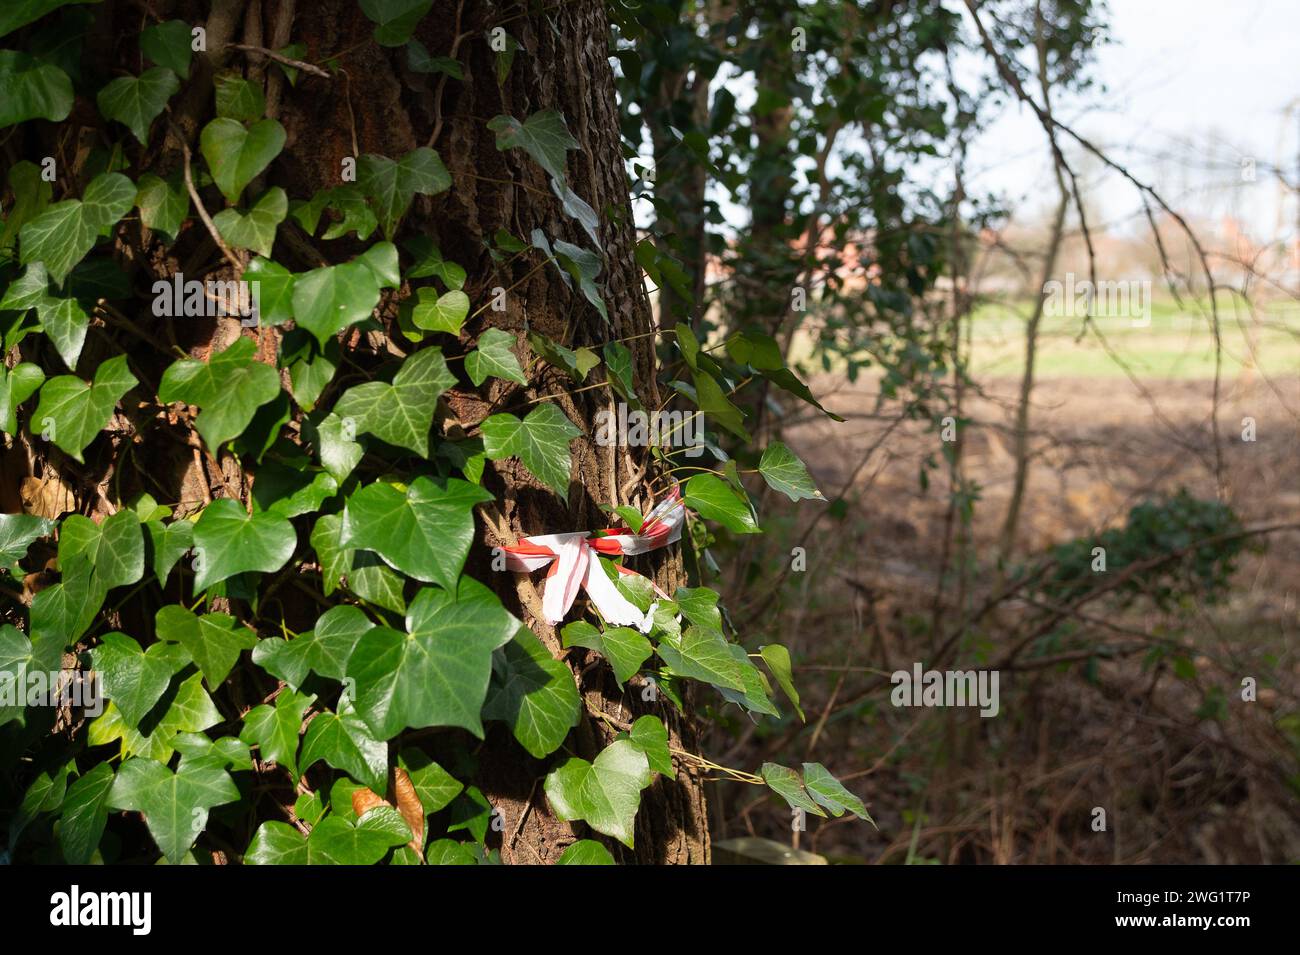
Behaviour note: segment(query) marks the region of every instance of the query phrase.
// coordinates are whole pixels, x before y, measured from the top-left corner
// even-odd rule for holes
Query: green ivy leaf
[[[421,73],[441,73],[457,80],[464,80],[464,75],[462,66],[458,61],[449,57],[432,56],[424,45],[415,39],[411,39],[406,45],[408,67],[412,72]]]
[[[579,143],[568,131],[563,115],[558,110],[548,109],[532,115],[522,122],[508,115],[498,115],[488,122],[488,129],[495,133],[497,150],[502,151],[513,148],[522,148],[553,178],[566,183],[566,151],[579,148]]]
[[[115,779],[113,766],[107,762],[101,762],[75,781],[69,788],[62,804],[58,838],[65,862],[72,865],[85,865],[90,863],[102,837],[108,817],[108,796]]]
[[[241,741],[258,746],[261,759],[287,768],[294,779],[299,776],[296,759],[303,716],[315,697],[306,696],[286,688],[280,692],[273,704],[261,704],[244,715],[244,727],[240,735]]]
[[[581,646],[598,652],[608,660],[612,667],[617,683],[621,686],[638,673],[642,665],[654,651],[648,639],[632,628],[609,628],[602,632],[586,621],[578,621],[563,627],[563,647]]]
[[[511,640],[520,625],[490,590],[471,578],[461,578],[454,593],[438,588],[423,588],[411,603],[406,619],[407,634],[377,626],[358,644],[348,664],[348,678],[356,681],[357,709],[377,736],[388,740],[404,728],[435,726],[460,726],[483,738],[480,713],[487,691],[494,650]]]
[[[745,649],[741,646],[734,644],[728,644],[728,650],[736,663],[743,686],[741,692],[719,687],[719,691],[725,699],[753,712],[776,717],[781,714],[770,699],[770,688],[761,673],[751,661]]]
[[[62,578],[58,584],[41,590],[32,600],[30,615],[30,628],[34,643],[47,642],[61,650],[72,644],[90,628],[107,594],[107,588],[95,574],[89,559],[82,555],[74,555],[61,565]]]
[[[210,690],[218,688],[238,660],[241,651],[252,648],[257,642],[257,634],[226,613],[210,613],[199,616],[180,605],[166,605],[157,612],[155,620],[156,633],[160,640],[181,645],[199,667]]]
[[[760,655],[773,675],[783,692],[790,701],[801,720],[806,720],[800,705],[799,695],[793,683],[792,667],[789,652],[784,646],[777,644],[770,644],[760,648]]]
[[[759,463],[759,471],[768,485],[794,501],[805,499],[826,500],[816,487],[803,462],[782,442],[773,440],[766,448]]]
[[[125,356],[116,356],[103,362],[96,370],[93,384],[74,376],[61,376],[48,380],[41,389],[39,402],[33,419],[58,447],[78,462],[83,462],[82,451],[108,423],[118,402],[138,381],[129,370]]]
[[[10,0],[0,11],[0,38],[36,20],[61,7],[76,3],[94,3],[100,0]]]
[[[555,240],[555,253],[558,261],[579,284],[580,290],[608,324],[609,318],[601,291],[596,281],[603,267],[600,256],[591,251],[561,240]]]
[[[833,420],[842,423],[845,419],[841,416],[828,410],[815,399],[810,390],[788,367],[775,370],[759,372],[763,377],[821,411]]]
[[[390,849],[410,841],[411,832],[396,809],[390,806],[376,806],[355,823],[334,814],[324,817],[305,838],[294,826],[274,821],[263,822],[249,846],[244,858],[246,864],[263,865],[372,865],[383,859]]]
[[[399,754],[399,765],[406,770],[426,816],[441,810],[451,803],[464,789],[464,785],[423,752],[409,747]]]
[[[253,250],[264,256],[270,256],[277,227],[285,218],[288,202],[284,190],[279,187],[272,187],[263,194],[246,214],[230,208],[221,211],[213,218],[213,222],[221,236],[232,248]]]
[[[206,590],[211,585],[236,574],[252,571],[271,573],[279,570],[292,556],[296,543],[296,533],[288,520],[264,512],[249,515],[237,501],[225,498],[214,501],[204,509],[194,527],[194,537],[197,567],[194,588],[196,593]]]
[[[708,587],[687,588],[679,587],[675,590],[674,599],[678,609],[690,622],[707,629],[723,633],[723,624],[718,592]]]
[[[171,757],[178,733],[198,733],[221,722],[223,718],[202,686],[203,674],[196,672],[179,683],[168,688],[159,704],[164,713],[147,730],[129,726],[115,704],[111,702],[88,729],[88,743],[93,746],[104,745],[120,739],[122,756],[140,755],[164,763]]]
[[[75,761],[69,760],[56,768],[48,769],[40,773],[27,789],[16,811],[10,819],[9,838],[9,846],[14,845],[27,825],[42,814],[56,812],[62,804],[66,792],[68,775],[75,769]]]
[[[409,207],[415,194],[434,195],[451,187],[451,177],[435,150],[420,146],[396,161],[376,154],[366,154],[360,157],[357,166],[357,184],[372,201],[379,223],[388,239],[392,239],[398,223]]]
[[[311,345],[301,353],[305,356],[289,364],[291,388],[294,399],[303,410],[313,410],[321,395],[332,380],[338,368],[341,352],[336,341],[332,340],[326,346],[323,352],[319,351],[313,340]]]
[[[294,275],[285,267],[265,257],[257,257],[250,262],[243,275],[243,280],[248,283],[260,323],[264,325],[281,325],[293,317],[293,293],[295,285]]]
[[[333,413],[343,421],[352,420],[354,434],[368,433],[391,445],[409,450],[423,458],[428,458],[428,439],[438,397],[456,381],[438,348],[426,348],[406,358],[390,384],[376,381],[355,386],[344,393],[336,404]]]
[[[0,251],[11,248],[23,225],[40,214],[49,205],[53,192],[52,184],[43,180],[41,168],[28,160],[20,160],[10,168],[7,179],[14,200],[8,211],[0,233]]]
[[[770,788],[784,799],[791,808],[800,809],[825,818],[826,814],[821,808],[807,793],[798,772],[785,766],[765,761],[761,768],[761,776]]]
[[[556,862],[555,865],[616,865],[615,861],[609,851],[603,845],[593,840],[580,840],[567,847]]]
[[[658,645],[658,654],[676,675],[703,681],[713,685],[743,692],[746,688],[740,666],[730,650],[731,646],[719,632],[701,627],[689,627],[679,639],[665,637]]]
[[[247,128],[236,120],[228,118],[216,118],[206,125],[200,135],[200,150],[220,191],[231,204],[237,203],[240,195],[249,182],[259,175],[282,150],[286,137],[285,129],[275,120],[264,119]]]
[[[499,87],[503,87],[508,76],[516,53],[520,46],[519,42],[512,36],[506,33],[505,49],[497,51],[495,63],[496,78]]]
[[[360,260],[336,265],[319,268],[296,276],[293,291],[293,311],[297,324],[311,332],[323,348],[336,333],[351,325],[368,318],[379,301],[380,287],[373,270]]]
[[[479,336],[476,349],[466,356],[465,365],[467,373],[474,384],[479,387],[490,376],[526,385],[528,381],[513,351],[517,339],[512,333],[496,328],[487,328]]]
[[[93,667],[103,685],[104,691],[130,727],[136,728],[167,690],[173,677],[191,661],[184,647],[167,643],[154,643],[146,651],[131,637],[117,631],[103,635],[101,644],[90,652]]]
[[[190,25],[180,20],[171,20],[144,28],[140,34],[140,49],[144,56],[160,66],[170,69],[183,79],[188,76],[192,55],[192,35]]]
[[[466,272],[462,266],[444,259],[438,246],[427,236],[419,235],[404,241],[403,246],[415,260],[406,273],[406,277],[411,280],[436,276],[449,289],[462,289],[466,278]]]
[[[541,759],[558,749],[579,718],[580,702],[573,674],[563,662],[554,659],[538,638],[528,628],[520,628],[513,640],[498,651],[493,665],[493,684],[482,713],[484,718],[503,721],[509,725],[516,739],[535,758]]]
[[[135,203],[140,210],[141,221],[145,228],[164,234],[171,241],[175,241],[190,209],[190,198],[182,180],[182,174],[177,170],[164,180],[152,172],[145,173],[139,180]]]
[[[208,761],[183,759],[177,773],[151,759],[132,758],[124,762],[118,771],[107,798],[113,808],[141,812],[152,836],[167,860],[173,864],[179,863],[206,826],[209,810],[213,807],[236,801],[240,798],[238,789],[227,772]]]
[[[600,364],[600,357],[588,348],[583,348],[573,351],[536,332],[529,332],[527,338],[532,349],[550,364],[568,373],[573,380],[583,382],[590,370]]]
[[[364,192],[357,183],[348,183],[331,189],[328,194],[328,207],[336,211],[340,217],[337,221],[331,223],[322,237],[328,240],[339,238],[350,232],[355,232],[359,240],[365,240],[375,231],[379,222],[372,205],[368,202]]]
[[[614,389],[631,407],[639,409],[643,406],[637,397],[634,385],[633,359],[630,350],[618,342],[609,342],[604,346],[603,353],[610,384]]]
[[[75,298],[64,298],[46,297],[37,306],[38,318],[44,331],[69,369],[74,370],[82,350],[89,325],[89,317]]]
[[[304,456],[300,458],[268,461],[258,470],[252,493],[254,502],[258,509],[289,518],[317,512],[325,502],[338,492],[338,481],[323,470],[309,464],[310,459]]]
[[[102,254],[82,261],[74,268],[63,287],[68,296],[76,298],[85,309],[92,309],[102,299],[119,301],[132,298],[134,293],[131,282],[123,268],[109,254]]]
[[[355,438],[356,423],[354,418],[349,424],[332,412],[313,428],[309,421],[307,430],[314,433],[312,439],[323,466],[341,485],[362,458],[363,450]]]
[[[517,456],[531,473],[562,497],[566,495],[571,471],[570,442],[582,434],[557,405],[542,402],[522,420],[508,413],[496,414],[486,419],[481,426],[486,456],[494,460]]]
[[[239,458],[259,465],[264,455],[277,441],[282,427],[287,424],[292,414],[291,402],[287,393],[279,391],[269,403],[263,405],[256,410],[251,421],[240,436],[233,441],[231,448]]]
[[[7,285],[4,296],[0,298],[0,310],[25,312],[38,306],[48,298],[48,275],[42,262],[36,262],[27,266],[21,275]]]
[[[310,542],[317,555],[321,567],[322,589],[325,596],[329,596],[340,587],[344,587],[364,600],[397,613],[404,613],[406,608],[403,592],[404,579],[373,553],[344,546],[342,542],[343,518],[339,513],[320,517],[312,531]]]
[[[25,557],[30,546],[34,541],[52,533],[56,525],[55,521],[42,517],[25,514],[0,514],[0,569],[7,569],[16,577],[21,576],[21,570],[17,569],[17,563]]]
[[[375,41],[382,46],[393,47],[403,45],[409,41],[416,26],[432,7],[432,0],[360,0],[360,5],[363,12],[376,26],[374,33]]]
[[[839,782],[822,764],[804,762],[803,767],[803,782],[807,791],[817,803],[830,811],[832,815],[838,818],[847,810],[858,817],[875,825],[862,801]]]
[[[583,820],[598,832],[617,839],[630,848],[634,846],[634,819],[639,806],[641,791],[650,784],[652,775],[646,754],[629,740],[617,740],[601,752],[592,763],[577,757],[569,758],[545,778],[545,793],[556,816],[566,821]]]
[[[726,342],[726,349],[731,358],[739,364],[748,365],[759,371],[772,371],[785,367],[785,361],[779,343],[772,337],[759,331],[748,329],[730,336]]]
[[[659,718],[652,715],[643,715],[635,721],[627,738],[646,755],[651,770],[671,777],[675,775],[669,748],[669,735],[667,729]]]
[[[387,241],[379,241],[367,248],[356,260],[371,270],[381,288],[399,289],[402,283],[397,247]]]
[[[618,514],[633,532],[639,534],[644,522],[644,517],[638,509],[629,505],[621,505],[612,509],[614,513]]]
[[[26,634],[9,624],[0,624],[0,674],[16,688],[26,685],[28,671],[46,671],[59,667],[63,648],[57,638],[52,640],[42,640],[39,646],[29,639]],[[22,719],[25,707],[21,702],[9,703],[0,703],[0,727],[12,720]]]
[[[388,746],[381,738],[377,738],[358,714],[348,696],[345,692],[340,698],[336,713],[327,710],[317,714],[309,724],[302,745],[299,764],[303,773],[322,759],[329,765],[346,773],[377,792],[386,792],[388,773]]]
[[[71,81],[65,71],[22,52],[10,50],[0,50],[0,129],[36,118],[60,122],[68,117],[73,103],[73,91]]]
[[[726,482],[712,474],[697,474],[688,480],[683,498],[684,506],[696,511],[701,517],[718,522],[736,534],[761,533],[748,501],[744,499]]]
[[[10,369],[0,367],[0,431],[12,435],[18,431],[16,412],[19,405],[37,391],[45,379],[44,373],[38,365],[28,362],[21,362]]]
[[[152,550],[152,566],[156,577],[161,584],[165,584],[172,569],[180,559],[193,546],[193,524],[186,520],[173,521],[168,524],[158,519],[144,523]]]
[[[564,212],[579,223],[597,247],[601,247],[599,235],[599,217],[593,208],[584,200],[565,182],[552,178],[550,182],[552,190],[561,201],[561,206]],[[596,307],[604,313],[604,302],[598,302]],[[557,250],[561,243],[557,241]]]
[[[429,287],[422,287],[416,290],[417,294],[416,302],[411,306],[411,320],[415,326],[423,330],[444,332],[453,336],[458,335],[469,310],[470,304],[468,297],[462,290],[452,290],[441,295]]]
[[[106,234],[135,204],[136,188],[126,176],[111,172],[99,175],[88,184],[81,200],[71,199],[55,203],[20,229],[21,263],[43,262],[50,278],[60,284],[76,264],[90,251],[98,237]]]
[[[280,392],[280,379],[275,368],[257,361],[254,339],[241,336],[223,351],[212,356],[206,362],[195,359],[183,359],[174,363],[164,372],[158,390],[158,398],[165,403],[180,402],[199,406],[201,410],[194,425],[214,455],[227,442],[241,435],[252,421],[258,408],[274,399]]]
[[[710,374],[702,370],[693,376],[698,407],[722,427],[743,440],[748,441],[749,436],[743,424],[744,416],[740,409],[729,400],[714,377]]]
[[[143,534],[139,520],[134,511],[125,508],[98,524],[86,517],[75,514],[67,516],[61,524],[58,553],[61,566],[74,556],[84,554],[94,566],[97,578],[108,588],[132,584],[143,578],[145,550]]]
[[[97,98],[98,109],[105,118],[118,121],[127,127],[142,145],[147,145],[151,123],[164,109],[169,99],[179,90],[180,84],[176,74],[171,69],[156,67],[146,71],[140,77],[126,76],[112,80],[99,91]]]
[[[243,122],[254,122],[264,115],[266,107],[265,98],[260,86],[246,79],[237,72],[227,71],[215,77],[215,102],[217,116]]]
[[[227,736],[214,740],[204,734],[195,732],[187,732],[178,735],[173,742],[176,750],[191,763],[199,762],[240,771],[251,771],[253,767],[252,756],[248,745],[235,737]]]

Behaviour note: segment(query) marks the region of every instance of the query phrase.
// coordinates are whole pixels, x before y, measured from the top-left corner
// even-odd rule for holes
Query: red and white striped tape
[[[518,545],[504,547],[507,567],[514,572],[530,572],[550,565],[543,596],[543,616],[550,625],[559,624],[571,607],[580,587],[586,592],[607,623],[617,626],[635,626],[646,631],[653,614],[642,612],[622,595],[604,572],[597,555],[634,556],[665,547],[680,540],[686,516],[679,488],[675,486],[671,493],[647,514],[638,534],[627,528],[610,528],[595,532],[576,532],[524,537]],[[624,574],[642,576],[618,564],[617,569]],[[655,587],[656,592],[667,599],[666,594]]]

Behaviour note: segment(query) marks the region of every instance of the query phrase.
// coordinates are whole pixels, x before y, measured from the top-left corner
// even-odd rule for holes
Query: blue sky
[[[1276,236],[1280,193],[1263,166],[1284,162],[1294,183],[1300,156],[1300,3],[1295,0],[1110,0],[1113,43],[1101,51],[1094,74],[1106,84],[1105,94],[1094,90],[1080,102],[1062,104],[1061,117],[1166,194],[1175,207],[1199,215],[1234,214],[1247,221],[1258,238]],[[1012,106],[971,151],[971,162],[979,171],[974,184],[1024,201],[1026,212],[1045,207],[1052,199],[1034,194],[1050,181],[1043,134],[1029,111]],[[1089,179],[1104,217],[1121,222],[1138,208],[1132,187],[1093,168]],[[1284,229],[1294,236],[1296,219],[1294,196],[1280,206]],[[1258,166],[1255,183],[1242,181],[1241,159],[1253,158]]]

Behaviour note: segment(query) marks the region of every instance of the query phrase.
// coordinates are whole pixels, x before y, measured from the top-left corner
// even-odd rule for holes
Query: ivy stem
[[[205,207],[194,184],[191,171],[192,154],[187,141],[182,131],[171,122],[172,129],[181,146],[183,157],[183,173],[185,185],[198,214],[215,243],[234,270],[237,279],[242,274],[244,267],[241,261],[236,257],[220,235]]]

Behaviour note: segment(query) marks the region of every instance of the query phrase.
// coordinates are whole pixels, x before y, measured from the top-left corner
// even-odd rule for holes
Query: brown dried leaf
[[[48,469],[42,478],[28,477],[23,479],[20,492],[26,512],[34,515],[51,519],[57,519],[65,513],[77,510],[76,500],[71,487],[63,481],[57,473]]]
[[[414,837],[409,844],[417,854],[421,854],[424,838],[425,819],[422,805],[414,786],[406,770],[398,767],[395,770],[393,786],[398,810],[412,831]]]
[[[362,816],[368,811],[380,805],[392,805],[368,788],[354,790],[351,797],[353,811],[358,818]]]
[[[358,818],[379,805],[395,806],[412,832],[413,838],[407,843],[418,856],[422,854],[425,822],[422,805],[408,773],[399,766],[390,778],[390,798],[385,800],[368,788],[356,789],[351,796],[353,810]]]

